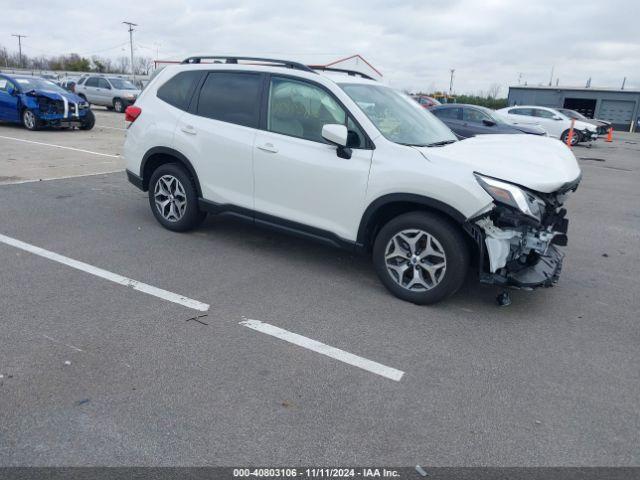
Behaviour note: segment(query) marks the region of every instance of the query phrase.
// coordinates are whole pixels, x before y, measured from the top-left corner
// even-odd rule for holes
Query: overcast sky
[[[505,96],[508,85],[526,81],[530,84],[548,84],[552,66],[562,85],[583,85],[592,76],[592,86],[619,87],[626,75],[628,87],[640,87],[640,0],[581,0],[572,2],[560,0],[388,0],[279,0],[121,0],[99,1],[39,0],[17,1],[3,0],[0,22],[0,45],[17,51],[17,41],[11,33],[26,34],[22,50],[29,55],[72,53],[116,57],[128,54],[128,35],[122,21],[127,20],[140,24],[135,33],[136,54],[155,57],[157,47],[161,58],[178,59],[194,53],[259,55],[294,59],[310,63],[323,63],[358,52],[380,70],[391,85],[412,90],[449,89],[449,68],[455,68],[454,91],[470,93],[488,89],[493,83],[499,83]]]

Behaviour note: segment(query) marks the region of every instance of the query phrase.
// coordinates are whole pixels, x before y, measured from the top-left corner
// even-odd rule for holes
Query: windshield
[[[115,89],[124,90],[137,90],[137,87],[127,80],[122,79],[118,78],[108,78],[109,81]]]
[[[382,134],[387,139],[399,144],[415,146],[433,146],[437,144],[450,143],[456,141],[456,137],[446,125],[408,96],[388,87],[376,85],[360,84],[340,84],[341,87],[362,110]]]
[[[61,93],[66,93],[66,91],[57,85],[50,81],[42,78],[36,77],[16,77],[15,80],[19,87],[22,92],[27,92],[33,90],[43,90]]]

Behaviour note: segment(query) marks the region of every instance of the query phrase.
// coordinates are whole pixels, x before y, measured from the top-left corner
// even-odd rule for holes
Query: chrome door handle
[[[278,149],[271,143],[265,143],[267,144],[257,146],[257,148],[263,151],[271,153],[277,153],[278,151]]]
[[[192,135],[196,135],[197,132],[196,132],[195,128],[191,125],[185,125],[187,126],[182,126],[181,129],[184,133]]]

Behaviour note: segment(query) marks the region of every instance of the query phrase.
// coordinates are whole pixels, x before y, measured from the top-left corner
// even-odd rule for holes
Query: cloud
[[[392,1],[376,0],[274,1],[240,0],[133,1],[129,0],[93,1],[81,5],[57,0],[31,0],[27,2],[11,2],[4,6],[0,26],[0,44],[15,49],[13,33],[25,33],[24,52],[30,55],[67,53],[96,54],[116,57],[128,54],[128,35],[122,21],[127,20],[140,24],[135,34],[137,54],[155,57],[157,48],[162,58],[180,59],[192,53],[236,54],[284,57],[309,63],[321,63],[359,52],[382,72],[391,85],[412,90],[448,89],[450,68],[456,68],[454,89],[459,92],[477,92],[497,83],[503,86],[502,94],[521,77],[530,84],[548,83],[552,66],[562,85],[583,85],[590,76],[594,86],[619,86],[626,75],[628,85],[640,87],[640,44],[637,20],[640,16],[640,3],[635,0],[584,0],[576,4],[547,0],[516,1],[512,0],[419,0]]]

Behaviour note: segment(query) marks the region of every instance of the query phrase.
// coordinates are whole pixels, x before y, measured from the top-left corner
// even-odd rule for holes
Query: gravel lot
[[[614,142],[575,148],[585,179],[568,204],[571,225],[564,271],[556,288],[528,292],[512,291],[513,305],[501,309],[494,304],[496,289],[478,286],[473,278],[449,301],[427,308],[398,301],[383,289],[366,258],[246,225],[227,218],[209,218],[198,231],[182,235],[162,229],[151,216],[146,196],[127,183],[120,157],[125,124],[121,115],[98,109],[95,130],[31,132],[2,124],[0,131],[0,235],[211,306],[204,317],[193,319],[201,312],[0,241],[0,327],[2,334],[0,353],[0,465],[315,465],[640,466],[640,329],[638,321],[640,282],[640,135],[617,134]],[[251,318],[403,373],[399,381],[319,353],[241,324]]]

